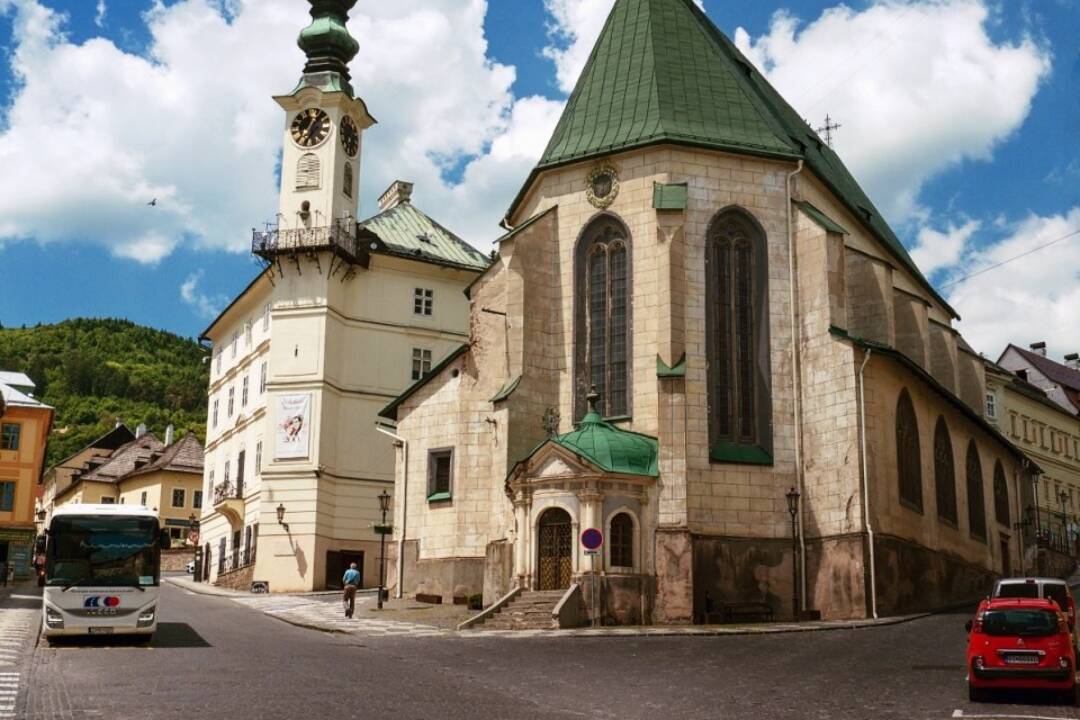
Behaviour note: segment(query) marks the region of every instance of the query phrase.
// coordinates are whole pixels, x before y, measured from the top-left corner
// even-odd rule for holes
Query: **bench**
[[[756,620],[771,623],[774,619],[774,611],[769,603],[758,601],[754,602],[741,602],[723,603],[721,609],[722,621],[725,623]]]

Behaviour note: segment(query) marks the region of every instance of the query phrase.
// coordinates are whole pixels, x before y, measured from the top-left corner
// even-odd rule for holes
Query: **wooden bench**
[[[771,623],[774,619],[774,610],[767,602],[756,601],[754,602],[743,602],[723,603],[721,609],[722,621],[725,623],[757,620]]]

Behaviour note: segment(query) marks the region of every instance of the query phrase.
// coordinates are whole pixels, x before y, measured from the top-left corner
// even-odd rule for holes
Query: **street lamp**
[[[380,611],[383,607],[385,560],[385,540],[389,527],[386,522],[386,518],[389,507],[391,496],[385,489],[378,497],[382,517],[379,530],[380,534],[379,581],[377,607]]]
[[[787,503],[792,525],[793,559],[793,615],[796,622],[800,619],[799,607],[798,576],[798,540],[797,517],[799,509],[799,504],[800,494],[793,486],[786,494]]]
[[[289,528],[288,524],[284,522],[284,516],[286,511],[285,506],[280,502],[276,509],[277,520],[280,525],[284,528],[286,532],[289,532]]]

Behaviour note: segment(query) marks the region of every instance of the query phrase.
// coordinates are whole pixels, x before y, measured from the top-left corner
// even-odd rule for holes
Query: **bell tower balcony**
[[[360,266],[366,269],[369,265],[370,259],[368,244],[378,239],[371,231],[359,227],[353,218],[344,218],[324,226],[289,228],[271,227],[262,231],[253,229],[252,252],[269,266],[276,264],[280,267],[282,257],[295,262],[299,268],[299,257],[306,256],[317,260],[320,253],[328,251],[331,255],[331,274],[336,261],[340,261],[349,266]]]

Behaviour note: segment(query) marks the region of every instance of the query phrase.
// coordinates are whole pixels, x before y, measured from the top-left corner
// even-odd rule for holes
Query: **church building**
[[[952,327],[956,313],[916,267],[903,245],[838,157],[691,0],[617,0],[548,145],[507,212],[495,262],[467,288],[470,318],[468,341],[380,411],[398,437],[394,522],[398,589],[458,602],[481,592],[486,607],[528,590],[560,611],[574,604],[580,617],[616,624],[704,622],[720,618],[726,609],[767,605],[775,618],[790,618],[796,609],[830,619],[906,613],[979,597],[1022,562],[1023,541],[1013,529],[1028,488],[1024,456],[983,418],[984,363]],[[579,541],[586,528],[600,530],[604,543],[595,555]]]

